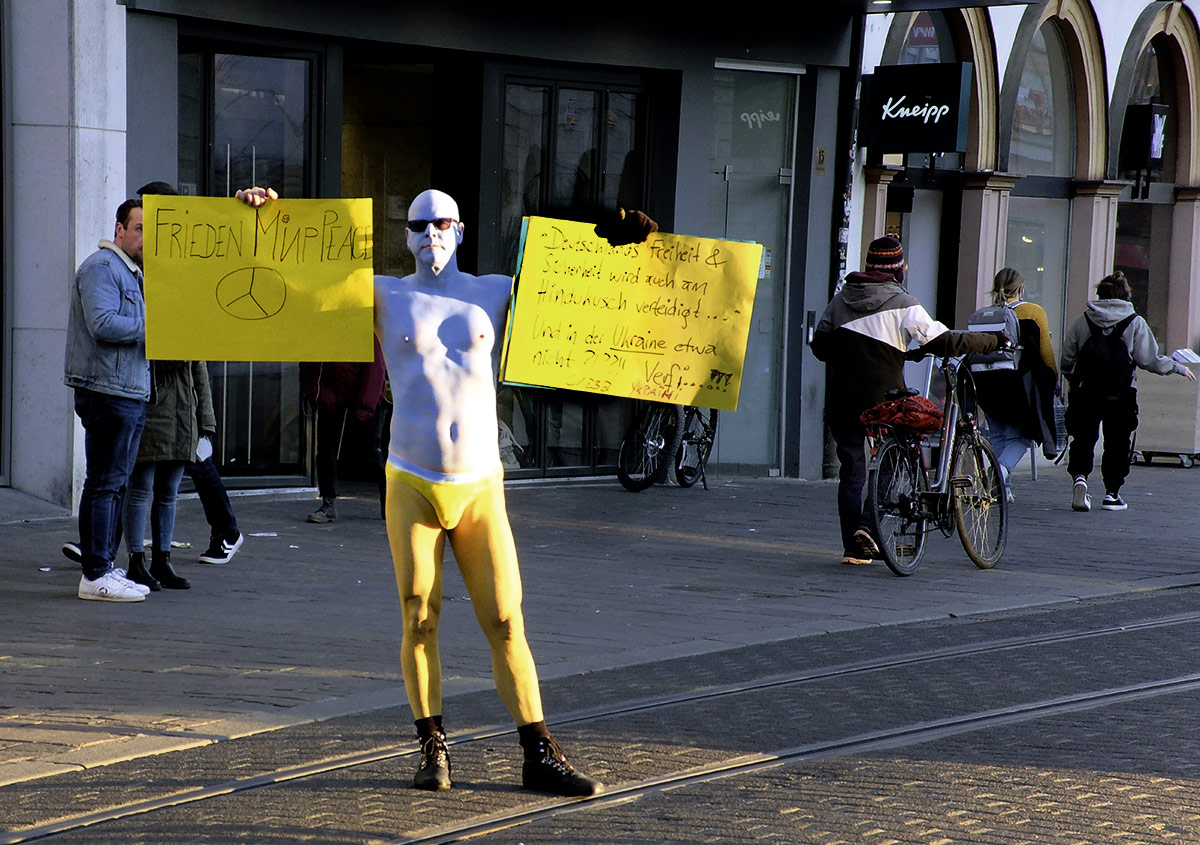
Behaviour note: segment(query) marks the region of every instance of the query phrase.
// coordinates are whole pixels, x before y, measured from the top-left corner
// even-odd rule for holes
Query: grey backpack
[[[999,371],[1015,371],[1019,367],[1021,355],[1019,322],[1014,310],[1020,301],[998,305],[991,305],[983,307],[974,312],[968,320],[966,330],[980,332],[1003,333],[1012,345],[1008,348],[988,353],[976,353],[969,356],[968,361],[970,369],[973,373],[983,373]]]

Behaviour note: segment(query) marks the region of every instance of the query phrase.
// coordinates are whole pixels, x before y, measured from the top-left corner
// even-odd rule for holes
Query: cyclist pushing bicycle
[[[836,445],[839,464],[838,510],[843,548],[843,564],[866,564],[881,557],[880,547],[863,512],[863,491],[867,476],[866,431],[860,419],[861,412],[882,402],[889,391],[905,388],[903,367],[907,354],[919,358],[929,354],[943,357],[995,351],[1005,341],[1000,334],[987,332],[955,332],[931,317],[922,305],[904,287],[905,264],[901,242],[893,237],[881,237],[870,243],[863,271],[848,274],[844,284],[828,306],[816,328],[811,344],[814,355],[826,364],[826,420]]]

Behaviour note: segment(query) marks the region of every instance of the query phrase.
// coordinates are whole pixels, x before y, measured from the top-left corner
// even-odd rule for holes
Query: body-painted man
[[[397,411],[393,416],[387,468],[386,520],[403,617],[401,657],[406,690],[423,752],[414,783],[417,788],[438,790],[451,788],[450,763],[443,730],[441,672],[438,644],[444,546],[449,542],[491,650],[495,685],[517,728],[524,752],[523,787],[568,795],[592,795],[602,790],[602,784],[575,771],[547,729],[543,714],[536,669],[524,632],[520,570],[505,504],[496,414],[496,357],[514,281],[506,275],[475,276],[458,270],[457,251],[465,231],[456,202],[444,192],[430,190],[419,195],[409,207],[407,243],[416,260],[416,272],[403,278],[375,277],[375,330],[384,352]],[[629,240],[642,240],[658,226],[636,211],[618,224]],[[258,207],[275,193],[257,188],[237,193],[247,203]]]

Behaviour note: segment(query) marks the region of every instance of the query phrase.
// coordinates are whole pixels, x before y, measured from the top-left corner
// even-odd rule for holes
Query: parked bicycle
[[[679,406],[647,402],[638,409],[621,443],[618,456],[618,480],[628,491],[639,492],[666,480],[671,469],[679,486],[690,487],[702,480],[707,490],[706,467],[715,441],[718,413],[715,409]]]
[[[919,566],[928,533],[936,527],[948,538],[956,529],[967,555],[978,568],[992,569],[1003,555],[1007,531],[1007,506],[1000,466],[984,436],[978,431],[974,381],[960,358],[946,357],[939,366],[946,386],[936,468],[929,466],[925,455],[932,445],[924,433],[904,425],[883,423],[868,427],[873,441],[873,458],[868,470],[866,510],[887,566],[897,575],[910,576]]]
[[[675,479],[681,487],[692,487],[700,480],[707,491],[706,467],[714,445],[718,421],[718,411],[714,409],[688,406],[684,411],[681,442],[674,462],[675,468]]]

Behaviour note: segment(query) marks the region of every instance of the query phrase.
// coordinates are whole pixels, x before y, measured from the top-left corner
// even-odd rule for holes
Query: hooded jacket
[[[199,437],[213,437],[216,425],[207,366],[204,362],[172,361],[158,360],[151,363],[152,378],[154,389],[149,403],[137,458],[138,462],[157,461],[195,461]]]
[[[923,352],[940,356],[994,351],[999,339],[991,333],[953,332],[937,320],[888,273],[874,271],[848,274],[844,285],[828,306],[816,328],[811,345],[814,356],[827,364],[826,383],[826,410],[832,422],[853,422],[866,409],[882,402],[887,391],[905,386],[903,371],[906,352],[913,343]]]
[[[1070,380],[1073,374],[1078,354],[1091,333],[1087,318],[1100,327],[1105,335],[1110,334],[1114,325],[1135,312],[1132,303],[1122,299],[1104,299],[1089,302],[1085,311],[1069,328],[1064,338],[1061,360],[1061,372]],[[1168,375],[1182,371],[1184,367],[1169,357],[1159,355],[1157,342],[1146,320],[1139,315],[1134,317],[1123,333],[1121,338],[1136,365],[1130,386],[1136,386],[1136,367],[1161,375]]]

